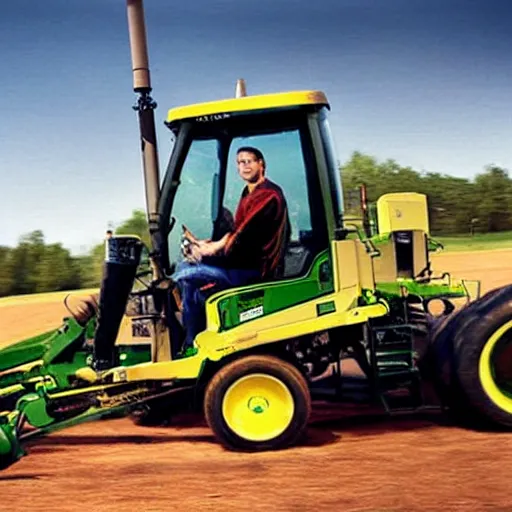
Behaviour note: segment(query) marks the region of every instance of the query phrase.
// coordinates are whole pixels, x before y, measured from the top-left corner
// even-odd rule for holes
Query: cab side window
[[[290,242],[285,260],[284,278],[298,276],[307,271],[307,263],[304,250],[313,234],[311,208],[309,200],[305,165],[299,131],[290,131],[276,134],[234,138],[230,148],[226,178],[226,184],[223,205],[234,215],[244,186],[244,182],[239,175],[236,164],[236,151],[243,146],[250,146],[258,148],[263,154],[266,162],[266,177],[282,188],[287,204],[291,231]]]

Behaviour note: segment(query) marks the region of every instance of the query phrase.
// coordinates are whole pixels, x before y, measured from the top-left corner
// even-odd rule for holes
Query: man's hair
[[[244,147],[240,147],[237,151],[237,155],[242,152],[248,152],[253,154],[256,158],[257,159],[262,161],[263,163],[264,168],[266,168],[266,163],[263,155],[261,151],[258,149],[254,147],[248,146],[242,146]]]

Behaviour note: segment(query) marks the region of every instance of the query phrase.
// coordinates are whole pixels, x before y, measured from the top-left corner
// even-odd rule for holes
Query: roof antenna
[[[238,98],[247,96],[246,84],[244,79],[242,78],[237,80],[236,87],[235,97]]]

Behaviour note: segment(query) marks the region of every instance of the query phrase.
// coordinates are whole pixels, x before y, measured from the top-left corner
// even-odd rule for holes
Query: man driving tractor
[[[245,146],[237,150],[237,166],[239,174],[246,184],[242,192],[235,215],[233,228],[218,240],[199,240],[184,227],[184,237],[187,241],[186,260],[178,264],[172,279],[178,284],[181,294],[183,323],[186,333],[183,349],[185,354],[191,350],[195,336],[205,328],[205,303],[208,291],[213,288],[217,291],[273,278],[278,275],[290,234],[290,227],[286,201],[281,188],[266,177],[266,163],[262,152],[257,148]]]

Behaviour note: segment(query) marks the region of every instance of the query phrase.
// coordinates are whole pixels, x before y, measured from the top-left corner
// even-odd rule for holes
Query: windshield
[[[182,167],[178,187],[173,201],[171,217],[166,219],[170,224],[175,219],[174,227],[168,237],[168,255],[170,264],[181,261],[181,247],[182,225],[186,226],[197,238],[204,239],[219,237],[226,231],[226,218],[232,222],[243,190],[246,184],[239,175],[236,163],[236,153],[239,148],[245,146],[257,147],[263,154],[266,164],[265,177],[282,188],[288,206],[292,241],[298,241],[311,235],[312,226],[306,167],[302,146],[303,142],[299,129],[288,129],[272,133],[252,134],[248,136],[226,137],[225,131],[222,139],[208,138],[202,134],[200,138],[193,138]]]

